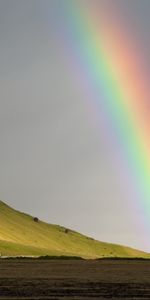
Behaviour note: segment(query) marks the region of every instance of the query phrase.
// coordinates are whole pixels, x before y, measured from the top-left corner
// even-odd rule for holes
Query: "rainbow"
[[[123,28],[118,28],[113,16],[109,15],[109,20],[105,17],[100,18],[98,6],[95,1],[64,1],[64,14],[66,30],[66,41],[69,45],[73,58],[79,66],[79,70],[82,74],[84,87],[91,100],[94,104],[95,110],[101,120],[103,119],[103,124],[106,134],[107,139],[112,148],[113,155],[116,155],[116,164],[118,158],[118,163],[122,178],[125,173],[131,189],[134,189],[135,200],[147,216],[148,221],[150,206],[150,124],[148,99],[149,93],[149,88],[146,80],[141,58],[132,40]],[[120,160],[122,161],[121,167]]]

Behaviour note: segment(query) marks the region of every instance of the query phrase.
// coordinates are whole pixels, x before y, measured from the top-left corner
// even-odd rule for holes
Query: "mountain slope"
[[[61,226],[48,224],[41,221],[35,222],[32,216],[22,213],[13,209],[4,203],[5,202],[0,201],[0,251],[1,255],[60,255],[79,256],[87,258],[108,257],[115,257],[113,256],[122,257],[150,257],[150,255],[140,251],[131,248],[118,245],[101,242],[97,241],[71,230],[67,230]]]

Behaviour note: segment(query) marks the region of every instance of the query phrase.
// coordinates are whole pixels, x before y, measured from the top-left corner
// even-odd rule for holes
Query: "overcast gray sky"
[[[59,0],[0,0],[0,141],[0,198],[19,210],[27,212],[51,223],[56,223],[72,228],[101,240],[126,244],[143,249],[147,249],[143,241],[149,238],[143,230],[140,236],[136,222],[140,213],[137,208],[133,211],[129,204],[131,199],[127,200],[123,194],[112,163],[109,152],[103,139],[103,131],[97,129],[89,115],[88,108],[85,104],[84,93],[69,66],[69,61],[64,49],[60,47],[60,42],[56,33],[60,14],[59,7]],[[150,0],[116,0],[121,17],[129,30],[137,34],[143,53],[143,60],[149,70],[150,64],[149,60],[150,46]],[[105,2],[110,0],[100,0],[101,3]],[[60,0],[62,5],[65,0]]]

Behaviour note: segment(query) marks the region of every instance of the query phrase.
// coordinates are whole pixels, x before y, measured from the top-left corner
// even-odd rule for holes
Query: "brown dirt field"
[[[101,260],[97,261],[87,260],[40,260],[34,259],[30,260],[18,259],[8,260],[0,259],[0,299],[38,299],[42,300],[46,299],[59,300],[69,300],[108,299],[150,299],[150,261],[122,260]]]

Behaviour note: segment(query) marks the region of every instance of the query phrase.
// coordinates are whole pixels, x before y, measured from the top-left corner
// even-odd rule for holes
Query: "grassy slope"
[[[0,253],[3,255],[69,255],[80,256],[88,258],[105,257],[115,256],[122,257],[148,257],[148,255],[143,252],[138,251],[130,248],[112,244],[101,242],[96,241],[92,239],[73,231],[69,230],[69,232],[65,234],[65,228],[57,225],[53,225],[40,221],[37,223],[33,221],[33,217],[23,213],[17,211],[11,208],[7,205],[4,202],[0,201]]]

